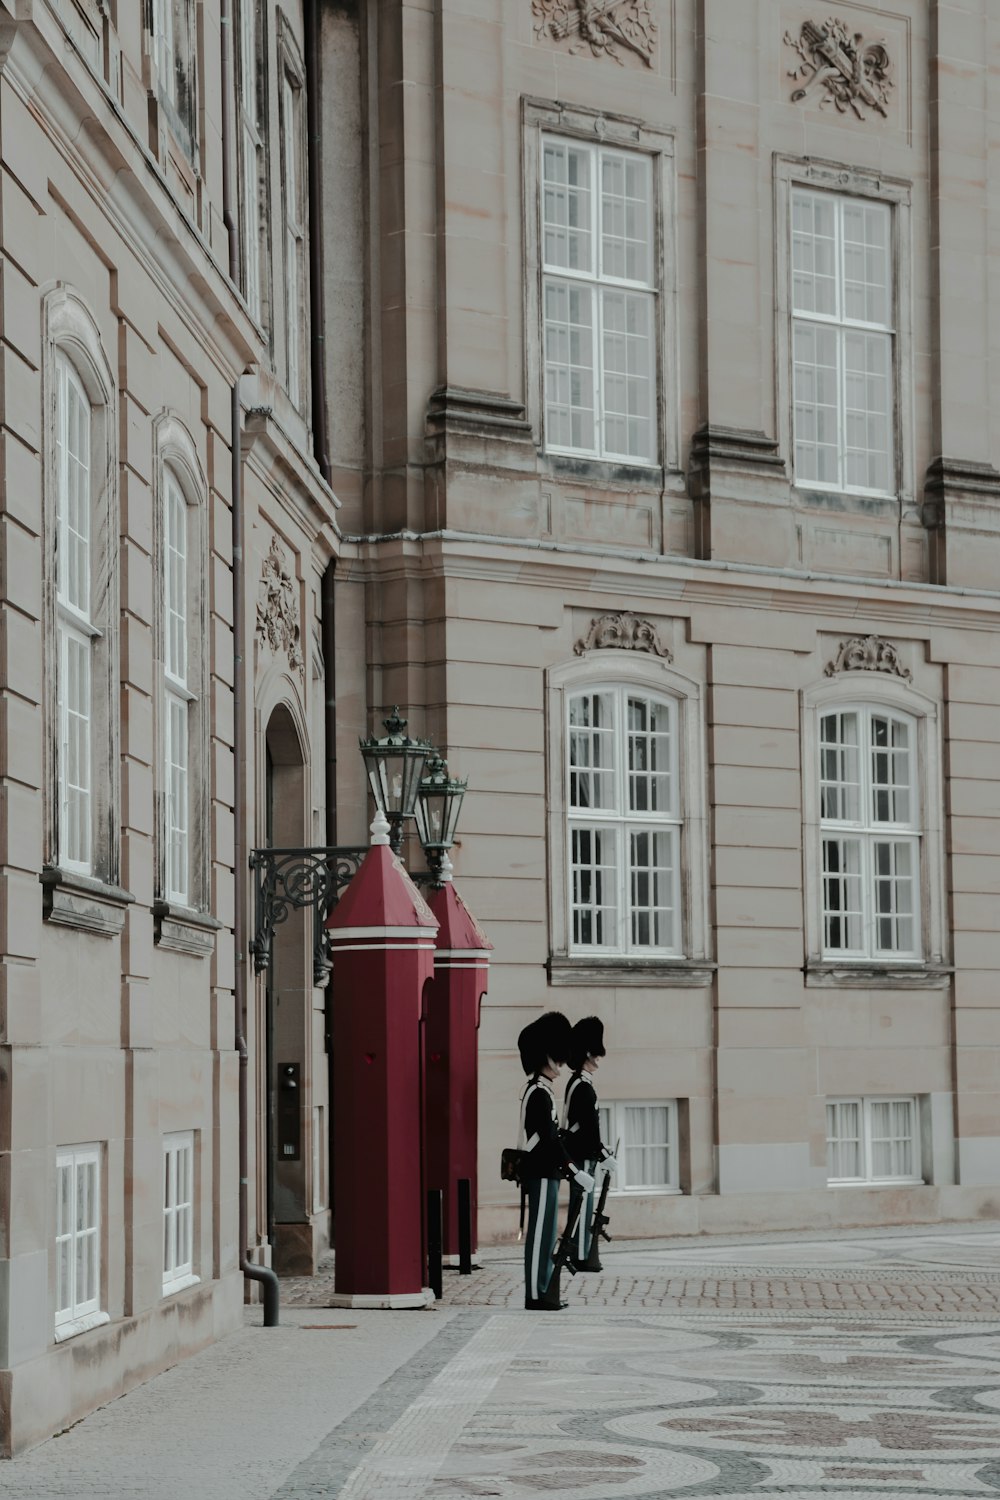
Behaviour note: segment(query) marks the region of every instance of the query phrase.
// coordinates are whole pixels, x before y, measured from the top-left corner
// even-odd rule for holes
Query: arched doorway
[[[274,1268],[283,1275],[313,1274],[324,1233],[323,1134],[327,1086],[325,1061],[322,992],[313,990],[312,911],[307,908],[293,911],[274,929],[271,959],[263,977],[262,1062],[264,1185],[268,1234]],[[300,848],[308,842],[307,766],[299,733],[289,709],[280,705],[271,714],[265,731],[264,844],[272,848]]]

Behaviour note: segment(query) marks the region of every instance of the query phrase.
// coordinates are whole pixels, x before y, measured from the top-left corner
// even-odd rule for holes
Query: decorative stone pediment
[[[897,647],[892,643],[876,635],[864,637],[855,637],[842,642],[836,657],[825,666],[825,676],[831,676],[848,671],[868,671],[897,676],[906,681],[912,681],[912,672],[902,664]]]
[[[803,23],[798,38],[786,31],[783,41],[796,52],[800,60],[797,67],[789,71],[789,77],[801,84],[790,96],[794,102],[817,99],[820,107],[832,103],[839,113],[853,112],[858,119],[864,120],[872,110],[887,118],[889,98],[893,86],[891,61],[884,39],[866,41],[862,33],[853,31],[843,20],[830,16],[822,26],[809,19]]]
[[[673,660],[671,651],[660,641],[657,629],[650,621],[639,618],[629,611],[618,613],[609,613],[593,619],[588,633],[577,641],[574,647],[575,654],[581,655],[590,650],[610,648],[630,650],[652,654],[669,662]]]
[[[276,535],[272,535],[271,546],[263,565],[257,600],[256,635],[259,642],[266,643],[275,655],[286,653],[289,665],[293,670],[301,672],[303,667],[298,591],[293,566],[288,554]]]
[[[572,54],[588,50],[594,57],[609,57],[622,66],[626,56],[634,57],[651,68],[656,42],[657,25],[652,17],[650,0],[532,0],[535,36],[569,44],[566,49]]]

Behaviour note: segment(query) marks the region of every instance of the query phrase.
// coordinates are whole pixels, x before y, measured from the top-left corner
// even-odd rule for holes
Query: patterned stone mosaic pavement
[[[458,1500],[489,1496],[560,1500],[658,1500],[667,1497],[726,1496],[733,1500],[835,1494],[844,1497],[967,1497],[1000,1494],[1000,1329],[945,1321],[929,1330],[921,1318],[895,1321],[808,1315],[764,1321],[741,1314],[603,1313],[578,1316],[501,1313],[479,1317],[466,1342],[370,1448],[337,1492],[348,1500],[389,1500],[394,1497]],[[301,1472],[277,1493],[281,1500],[325,1491],[305,1487]]]
[[[879,1232],[848,1237],[795,1236],[651,1246],[639,1242],[610,1249],[602,1276],[574,1278],[563,1287],[571,1306],[562,1314],[525,1314],[518,1256],[510,1247],[484,1253],[484,1266],[471,1277],[446,1276],[445,1305],[458,1311],[428,1347],[442,1361],[390,1423],[392,1379],[380,1391],[379,1423],[363,1406],[277,1491],[276,1500],[330,1492],[355,1500],[465,1500],[493,1495],[509,1500],[589,1500],[719,1496],[748,1500],[766,1497],[968,1497],[1000,1494],[1000,1234],[986,1228],[963,1232]],[[354,1464],[336,1491],[311,1486],[352,1443]],[[324,1275],[308,1284],[313,1305],[323,1305]]]

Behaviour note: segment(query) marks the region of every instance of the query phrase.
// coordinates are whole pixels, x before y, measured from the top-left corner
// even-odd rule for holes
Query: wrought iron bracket
[[[265,971],[272,960],[274,928],[285,922],[293,910],[313,909],[313,953],[314,985],[326,986],[331,966],[325,922],[343,888],[357,871],[368,850],[368,845],[358,846],[298,848],[262,848],[251,851],[249,864],[254,873],[255,916],[253,938],[249,945],[256,974]]]

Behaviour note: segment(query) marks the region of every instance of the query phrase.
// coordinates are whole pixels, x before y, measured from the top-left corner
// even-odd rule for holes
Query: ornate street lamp
[[[454,843],[459,814],[467,786],[467,779],[449,779],[446,762],[435,752],[427,763],[425,773],[420,783],[416,814],[418,834],[431,872],[433,884],[438,885],[451,878],[448,854]]]
[[[410,738],[405,732],[407,720],[399,717],[398,706],[394,706],[393,713],[383,721],[388,734],[382,738],[372,737],[360,740],[360,747],[369,781],[376,805],[390,823],[390,844],[394,854],[401,854],[405,820],[414,816],[421,776],[433,749],[428,741]]]

